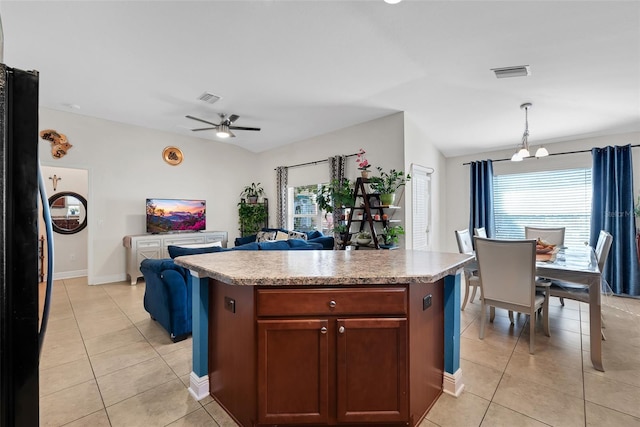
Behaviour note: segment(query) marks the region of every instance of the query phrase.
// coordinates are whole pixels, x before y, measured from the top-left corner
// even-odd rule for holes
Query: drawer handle
[[[331,308],[335,308],[337,304],[336,301],[332,300],[329,303],[329,307]]]
[[[345,328],[344,326],[340,326],[338,330],[340,334],[343,334],[345,332]]]
[[[327,332],[327,328],[323,326],[320,330],[320,331],[322,334],[326,334]]]

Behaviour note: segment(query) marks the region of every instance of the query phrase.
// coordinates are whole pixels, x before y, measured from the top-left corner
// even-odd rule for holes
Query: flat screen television
[[[193,232],[206,230],[206,200],[172,199],[148,198],[146,201],[146,229],[147,233]]]

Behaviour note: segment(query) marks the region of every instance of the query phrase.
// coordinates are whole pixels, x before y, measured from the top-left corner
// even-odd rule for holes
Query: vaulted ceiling
[[[4,35],[4,62],[13,67],[40,71],[40,105],[46,107],[211,140],[217,139],[213,131],[191,132],[203,125],[184,117],[189,114],[217,123],[219,113],[240,115],[235,125],[263,128],[260,132],[238,131],[227,142],[258,152],[401,111],[419,126],[426,138],[449,157],[517,146],[524,129],[524,112],[518,107],[524,102],[534,103],[529,113],[530,142],[533,146],[582,137],[640,131],[640,2],[629,1],[407,1],[391,6],[380,0],[342,1],[52,1],[1,1],[0,10]],[[531,76],[497,80],[491,68],[529,64]],[[206,91],[222,97],[212,105],[197,99]]]

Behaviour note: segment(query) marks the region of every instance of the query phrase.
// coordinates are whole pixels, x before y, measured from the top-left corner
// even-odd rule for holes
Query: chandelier
[[[522,161],[523,159],[531,156],[529,149],[529,144],[528,139],[529,135],[528,122],[528,109],[532,107],[532,103],[524,103],[519,107],[525,111],[525,130],[522,137],[521,143],[516,151],[512,156],[511,161]],[[536,158],[545,157],[549,155],[547,149],[543,146],[537,149],[535,156]]]

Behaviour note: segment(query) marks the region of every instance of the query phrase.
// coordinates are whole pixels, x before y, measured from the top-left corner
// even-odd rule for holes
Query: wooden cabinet
[[[442,281],[436,283],[389,286],[344,286],[322,287],[300,286],[251,286],[229,285],[212,279],[210,283],[209,304],[209,377],[211,394],[241,426],[266,427],[294,425],[335,426],[417,426],[442,391],[444,338]]]
[[[138,278],[143,276],[139,268],[141,262],[145,259],[154,259],[169,258],[168,250],[168,246],[173,245],[190,245],[205,244],[221,242],[222,246],[226,248],[228,239],[226,231],[206,231],[204,232],[165,234],[153,234],[131,235],[123,237],[123,245],[126,249],[126,273],[132,285],[136,284]]]
[[[407,349],[407,323],[406,319],[407,293],[405,288],[362,289],[283,290],[257,290],[258,336],[258,422],[267,424],[314,423],[405,422],[408,416],[407,389],[408,374],[406,361]]]

